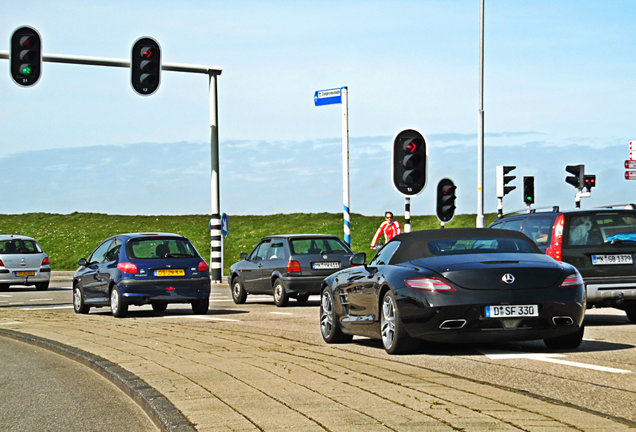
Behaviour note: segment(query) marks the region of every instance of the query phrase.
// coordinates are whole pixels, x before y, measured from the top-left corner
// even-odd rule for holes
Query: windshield
[[[9,240],[0,241],[0,254],[31,254],[42,253],[42,250],[36,242],[32,240],[13,239]]]
[[[190,258],[197,257],[198,254],[190,242],[184,238],[162,237],[151,237],[149,238],[138,238],[128,241],[126,247],[126,251],[129,258],[136,259],[152,259],[175,258]]]
[[[519,238],[503,238],[490,237],[486,238],[456,238],[435,240],[428,242],[428,247],[432,255],[442,256],[446,255],[488,253],[535,253],[534,249],[526,240]]]
[[[604,212],[600,213],[571,216],[565,244],[569,246],[588,245],[599,245],[607,243],[636,242],[636,213],[628,212]]]

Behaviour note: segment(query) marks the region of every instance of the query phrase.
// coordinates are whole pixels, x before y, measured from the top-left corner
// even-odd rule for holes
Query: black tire
[[[126,316],[128,311],[128,305],[122,300],[121,294],[116,286],[111,287],[110,301],[111,311],[114,317],[118,318],[122,318]]]
[[[36,290],[41,291],[47,290],[49,287],[49,281],[44,282],[36,283],[35,286]]]
[[[273,295],[276,306],[280,307],[284,307],[288,304],[289,296],[284,286],[284,285],[280,279],[276,279],[273,286],[273,291],[274,289]]]
[[[563,336],[551,338],[544,339],[544,342],[547,347],[551,349],[573,349],[578,347],[581,343],[583,338],[584,330],[583,324],[578,331]]]
[[[0,292],[8,291],[9,290],[9,286],[11,285],[8,284],[0,284]]]
[[[392,354],[403,354],[413,352],[418,342],[409,336],[401,319],[400,314],[393,292],[390,290],[383,295],[380,312],[380,321],[381,337],[382,343],[387,353]]]
[[[320,318],[320,328],[321,334],[325,342],[330,343],[342,343],[351,341],[353,336],[348,334],[344,334],[340,328],[338,323],[338,319],[334,307],[333,295],[327,286],[321,293]]]
[[[631,323],[636,323],[636,304],[629,304],[625,309],[626,314]]]
[[[299,304],[304,304],[308,301],[309,295],[310,294],[304,294],[300,295],[297,295],[296,300]]]
[[[83,292],[80,287],[74,285],[73,290],[73,306],[75,313],[83,314],[87,314],[90,310],[90,306],[86,306]]]
[[[167,308],[168,304],[166,303],[152,303],[151,305],[153,310],[155,313],[159,313],[161,314],[165,312]]]
[[[193,301],[192,304],[192,309],[194,314],[197,315],[203,315],[207,314],[209,307],[209,300],[210,299],[206,298],[205,299],[201,299]]]
[[[244,304],[247,297],[247,293],[241,283],[239,278],[235,277],[232,281],[231,290],[233,300],[235,304]]]

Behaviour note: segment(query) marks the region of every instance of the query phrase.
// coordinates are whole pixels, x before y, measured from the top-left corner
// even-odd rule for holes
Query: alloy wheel
[[[395,305],[393,299],[390,295],[385,295],[382,306],[381,325],[381,329],[382,341],[385,348],[389,349],[393,346],[395,339],[395,328],[396,324]]]

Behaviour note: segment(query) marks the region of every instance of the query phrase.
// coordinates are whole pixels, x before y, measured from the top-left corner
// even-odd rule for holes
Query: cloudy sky
[[[54,2],[32,1],[27,8],[17,2],[5,2],[0,19],[0,50],[8,50],[12,31],[24,24],[39,30],[45,53],[129,59],[134,40],[149,35],[161,44],[163,62],[220,66],[224,70],[218,81],[221,190],[221,210],[230,214],[341,211],[340,106],[314,107],[313,94],[317,90],[348,85],[351,146],[351,210],[358,213],[381,214],[386,208],[401,209],[404,203],[390,185],[390,149],[392,137],[403,128],[416,128],[426,135],[429,146],[428,188],[412,202],[413,213],[434,214],[434,187],[440,177],[452,177],[458,185],[458,212],[476,213],[478,100],[479,0],[433,1],[113,1],[86,2],[58,0]],[[0,60],[6,67],[5,79],[0,79],[0,163],[2,191],[0,213],[97,211],[108,213],[145,214],[206,213],[210,210],[208,81],[206,76],[163,71],[159,91],[145,98],[133,92],[128,69],[44,63],[40,81],[31,88],[21,88],[10,79],[8,61]],[[628,156],[628,141],[636,139],[636,25],[636,2],[486,0],[485,49],[486,211],[496,211],[494,172],[496,164],[517,165],[518,189],[522,175],[535,175],[538,205],[572,206],[574,189],[563,181],[565,165],[583,163],[589,173],[597,173],[598,187],[585,205],[635,201],[636,183],[623,180],[623,162]],[[522,208],[519,190],[510,195],[508,209]]]

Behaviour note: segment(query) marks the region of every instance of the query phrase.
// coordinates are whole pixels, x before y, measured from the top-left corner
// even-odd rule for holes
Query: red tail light
[[[42,262],[41,265],[48,265],[50,264],[49,257],[45,257]]]
[[[559,286],[565,288],[573,286],[581,285],[585,284],[581,276],[577,273],[574,273],[567,276]]]
[[[563,237],[564,215],[560,213],[557,218],[553,229],[551,243],[549,247],[547,248],[546,253],[548,255],[559,261],[562,261],[562,245]]]
[[[405,283],[409,288],[417,290],[432,291],[441,291],[446,292],[455,291],[454,287],[453,287],[440,279],[436,278],[414,278],[412,279],[406,279]]]
[[[199,262],[197,270],[200,272],[203,272],[208,270],[209,268],[208,264],[203,260]]]
[[[287,273],[300,273],[301,271],[301,267],[299,262],[295,260],[290,259],[287,264]]]
[[[3,264],[2,260],[0,260],[0,266],[4,266],[4,262]]]
[[[134,263],[126,262],[122,262],[117,264],[117,268],[121,271],[125,273],[131,273],[133,274],[138,272],[138,268],[137,267]]]

